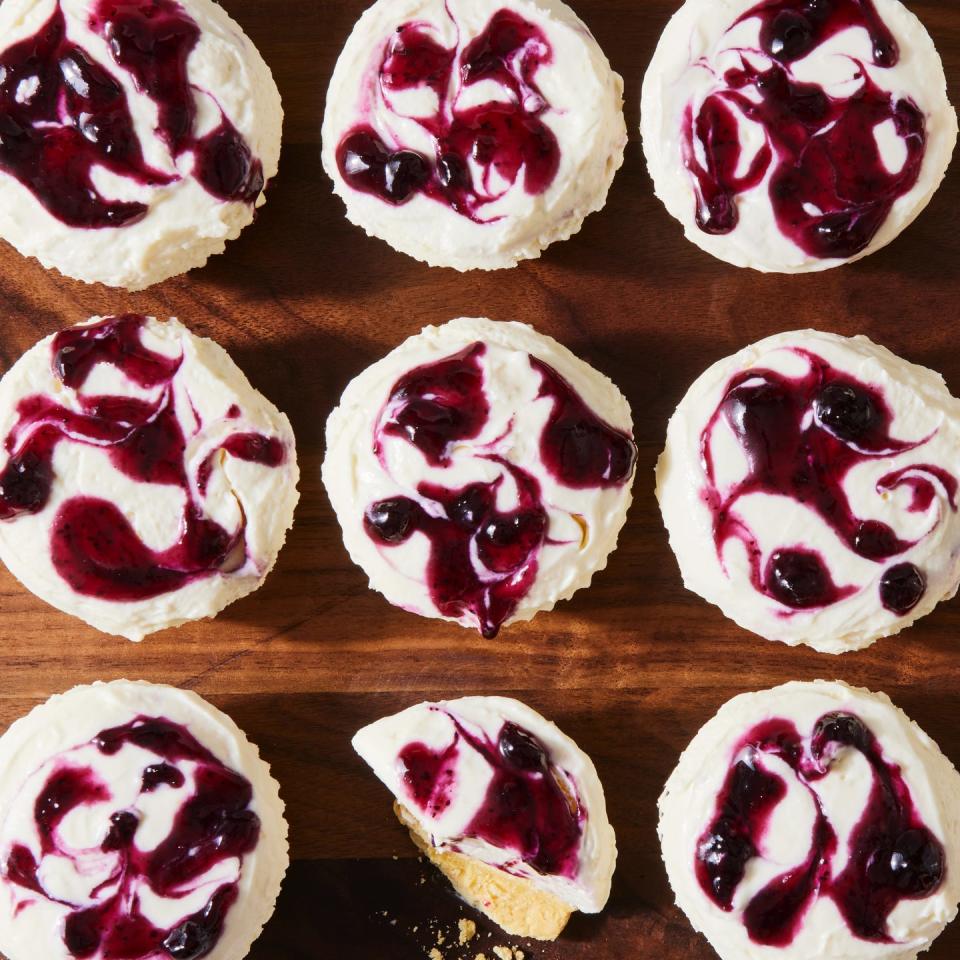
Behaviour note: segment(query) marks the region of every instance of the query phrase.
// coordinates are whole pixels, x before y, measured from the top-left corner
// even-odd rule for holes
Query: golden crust
[[[401,804],[395,802],[394,810],[399,820],[409,831],[413,842],[446,877],[459,895],[471,906],[480,911],[510,935],[541,940],[555,940],[565,927],[572,912],[570,906],[551,894],[538,889],[530,880],[518,877],[459,853],[439,851],[434,847],[417,822]]]

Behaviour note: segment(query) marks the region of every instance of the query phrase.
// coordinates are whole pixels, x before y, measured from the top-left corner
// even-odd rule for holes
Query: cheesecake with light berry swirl
[[[960,526],[958,492],[960,477],[960,405],[938,374],[900,358],[864,337],[847,338],[811,330],[775,335],[714,364],[690,388],[671,419],[657,471],[657,496],[685,584],[742,626],[767,638],[835,653],[859,649],[908,626],[956,593],[960,577]]]
[[[432,265],[466,270],[509,268],[578,231],[586,215],[603,207],[615,173],[622,163],[627,136],[622,107],[623,84],[584,23],[560,0],[379,0],[359,19],[339,58],[329,88],[323,126],[323,164],[345,206],[348,219],[400,251]]]
[[[592,761],[568,736],[530,707],[514,699],[488,696],[422,703],[363,727],[352,740],[356,751],[395,796],[395,812],[421,850],[471,906],[485,914],[509,934],[544,940],[555,940],[573,912],[600,913],[608,900],[616,859],[615,834],[607,819],[603,790]]]
[[[231,719],[194,694],[162,685],[119,681],[78,687],[43,704],[9,728],[0,741],[0,951],[12,960],[242,960],[270,917],[288,864],[287,827],[278,787],[256,749]]]
[[[129,314],[95,319],[42,340],[17,361],[0,382],[0,559],[29,590],[59,609],[80,618],[100,630],[138,640],[155,631],[217,614],[223,607],[258,588],[274,564],[293,518],[299,478],[294,438],[287,418],[253,387],[219,344],[194,335],[178,321]]]
[[[771,690],[737,696],[708,721],[683,753],[659,800],[659,832],[668,876],[679,906],[723,960],[771,960],[775,957],[832,960],[917,960],[956,915],[960,896],[960,775],[931,739],[885,696],[835,682],[789,683]]]
[[[629,506],[636,456],[628,404],[613,383],[552,339],[523,324],[462,317],[412,337],[350,382],[327,425],[327,452],[321,473],[350,555],[391,603],[421,615],[455,621],[491,639],[507,624],[527,620],[589,584],[614,549]]]
[[[894,240],[923,211],[944,178],[957,137],[957,116],[948,99],[943,64],[922,22],[898,0],[687,0],[665,29],[643,83],[641,122],[644,149],[657,196],[684,228],[687,238],[709,253],[732,264],[767,272],[797,273],[824,270],[867,256]]]

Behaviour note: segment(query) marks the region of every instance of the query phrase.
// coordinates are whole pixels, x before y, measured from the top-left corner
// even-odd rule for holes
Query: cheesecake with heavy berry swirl
[[[685,584],[742,626],[765,637],[832,653],[860,649],[903,629],[955,594],[960,580],[960,524],[958,496],[960,469],[960,402],[950,394],[940,375],[904,360],[861,336],[852,339],[810,330],[775,335],[714,364],[690,388],[669,423],[666,447],[657,467],[657,496]]]
[[[923,24],[897,0],[687,0],[665,29],[643,84],[641,128],[645,153],[657,195],[694,243],[723,261],[763,271],[791,273],[822,270],[864,257],[895,239],[927,205],[944,177],[957,137],[957,115],[948,100],[942,62]]]
[[[345,206],[348,219],[400,251],[432,265],[467,270],[511,267],[579,231],[585,216],[603,207],[615,173],[622,163],[627,136],[622,107],[623,84],[586,26],[559,0],[379,0],[359,19],[338,61],[329,88],[323,126],[323,164]]]
[[[46,702],[9,728],[0,742],[0,952],[13,960],[242,960],[270,917],[288,864],[287,827],[278,787],[256,749],[231,719],[195,694],[167,686],[119,681],[75,688]]]
[[[417,845],[470,905],[484,913],[509,934],[547,940],[558,937],[572,912],[600,913],[608,900],[616,859],[615,834],[607,819],[603,790],[592,761],[569,737],[531,708],[513,699],[489,696],[419,704],[373,723],[356,733],[352,745],[396,798],[395,811]]]
[[[0,14],[0,236],[26,255],[75,279],[138,290],[201,265],[253,220],[255,208],[265,202],[264,187],[278,170],[282,116],[280,97],[268,66],[238,25],[211,0],[4,0]]]
[[[724,960],[810,960],[917,960],[956,915],[960,890],[960,776],[934,742],[885,696],[837,682],[792,683],[731,699],[694,737],[669,779],[659,802],[661,851],[678,905]]]
[[[492,639],[504,624],[529,619],[589,584],[615,547],[630,501],[636,454],[628,404],[614,384],[552,339],[523,324],[462,317],[412,337],[350,382],[328,423],[323,480],[339,519],[348,553],[392,604],[422,615],[456,621]]]
[[[293,519],[299,475],[293,434],[287,417],[252,387],[225,351],[213,341],[196,336],[180,323],[130,314],[89,321],[44,339],[21,357],[0,381],[0,558],[25,587],[52,605],[104,631],[137,640],[157,630],[214,615],[235,600],[257,589],[273,566]]]

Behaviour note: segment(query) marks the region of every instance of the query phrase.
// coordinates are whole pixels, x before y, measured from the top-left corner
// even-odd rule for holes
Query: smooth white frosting
[[[852,339],[810,330],[777,334],[713,364],[688,390],[668,425],[666,447],[657,465],[657,497],[686,586],[717,606],[746,630],[793,645],[803,642],[822,652],[837,653],[864,648],[879,638],[899,632],[956,593],[960,577],[960,518],[940,485],[928,510],[913,512],[908,488],[879,492],[875,484],[884,475],[911,464],[932,464],[960,478],[960,401],[950,395],[940,374],[906,361],[861,336]],[[715,548],[712,513],[702,497],[708,481],[701,454],[701,436],[735,374],[758,367],[796,377],[810,368],[792,349],[803,348],[880,391],[892,413],[891,436],[901,441],[929,440],[912,450],[859,463],[843,479],[843,489],[856,516],[886,522],[901,539],[919,542],[897,557],[878,563],[856,555],[813,509],[787,498],[754,493],[737,502],[736,508],[758,540],[765,560],[773,550],[799,543],[820,552],[837,586],[855,585],[855,593],[828,606],[809,610],[792,610],[753,588],[746,550],[740,540],[728,540],[721,559]],[[889,566],[902,562],[913,562],[926,576],[926,591],[916,607],[900,616],[881,606],[878,581]],[[720,417],[711,446],[716,471],[727,490],[748,472],[745,458],[728,424]]]
[[[328,91],[322,134],[324,167],[345,204],[347,219],[404,253],[433,265],[465,270],[513,267],[521,260],[539,256],[548,245],[578,232],[586,215],[603,207],[616,170],[621,166],[627,135],[622,108],[623,84],[588,29],[566,4],[553,0],[378,0],[359,19],[339,58]],[[412,119],[400,117],[386,105],[377,77],[387,43],[400,25],[412,22],[429,25],[448,48],[455,46],[459,54],[501,8],[512,10],[541,29],[552,49],[552,60],[537,71],[535,80],[550,108],[538,116],[557,137],[560,167],[546,192],[535,195],[525,192],[522,173],[508,193],[481,215],[500,219],[479,224],[419,192],[399,207],[348,186],[339,173],[335,154],[343,136],[358,124],[369,123],[388,144],[416,150],[435,163],[435,148],[431,137]],[[480,102],[478,90],[494,101],[511,95],[488,83],[469,88],[470,105]]]
[[[94,0],[59,0],[66,19],[68,35],[123,87],[146,163],[180,178],[167,186],[149,187],[103,172],[96,182],[107,198],[142,202],[150,207],[143,219],[119,228],[83,229],[67,225],[46,210],[30,190],[12,176],[0,171],[0,235],[26,256],[36,257],[43,266],[88,283],[98,282],[135,291],[203,265],[210,256],[223,251],[227,240],[234,239],[254,219],[254,209],[266,200],[262,191],[255,204],[221,200],[206,191],[192,175],[194,156],[188,151],[175,160],[156,129],[158,113],[156,103],[137,89],[132,75],[115,64],[106,40],[91,29],[88,21],[95,6]],[[201,136],[218,126],[222,111],[247,142],[254,157],[261,161],[265,183],[277,175],[283,115],[279,93],[268,66],[240,27],[214,0],[188,0],[184,8],[201,29],[200,37],[187,62],[188,80],[194,89],[197,114],[195,133]],[[57,0],[5,0],[0,8],[0,35],[3,49],[37,33],[53,13]]]
[[[666,26],[643,82],[641,128],[645,155],[657,196],[684,228],[687,238],[709,253],[732,264],[767,272],[797,273],[827,269],[850,261],[811,257],[779,230],[769,198],[769,180],[775,164],[771,164],[763,183],[735,197],[740,221],[732,233],[710,235],[697,227],[694,178],[685,167],[683,157],[683,114],[691,102],[695,113],[709,95],[724,86],[720,78],[728,68],[740,66],[740,49],[748,48],[750,62],[758,65],[766,62],[759,43],[759,19],[752,18],[731,29],[740,16],[758,5],[759,0],[687,0]],[[957,139],[957,117],[948,99],[942,62],[923,24],[898,0],[873,0],[875,8],[899,44],[900,60],[892,69],[873,65],[870,40],[865,29],[845,30],[790,67],[797,80],[817,82],[833,95],[847,97],[857,88],[859,65],[850,58],[857,57],[873,81],[882,89],[913,100],[926,117],[927,149],[917,183],[894,203],[891,212],[867,248],[849,260],[857,260],[883,247],[901,233],[926,206],[943,179]],[[740,127],[744,155],[741,171],[766,141],[761,129],[742,117]],[[902,140],[877,132],[883,158],[893,171],[903,166]]]
[[[176,764],[188,777],[183,788],[164,787],[138,796],[145,766],[158,761],[155,755],[131,744],[109,757],[88,743],[102,731],[128,724],[139,716],[160,717],[182,726],[223,764],[248,780],[254,789],[250,808],[261,820],[258,846],[240,862],[235,858],[216,865],[182,898],[166,898],[151,890],[145,880],[138,887],[141,912],[164,930],[202,908],[220,883],[237,883],[238,898],[228,912],[222,935],[207,960],[242,960],[273,911],[288,864],[287,826],[278,786],[256,748],[229,717],[190,691],[141,682],[120,681],[78,687],[49,700],[12,725],[0,740],[0,861],[5,863],[13,844],[25,845],[40,861],[40,844],[32,804],[58,761],[90,768],[112,793],[111,800],[75,809],[61,822],[57,838],[77,855],[78,872],[67,859],[52,855],[42,858],[40,878],[48,892],[76,906],[91,905],[109,895],[110,888],[91,900],[91,891],[112,872],[117,857],[99,852],[114,813],[135,808],[140,820],[135,840],[140,850],[154,849],[168,834],[179,809],[192,796],[189,761]],[[0,877],[0,951],[11,960],[73,960],[62,938],[63,921],[74,908],[44,897]]]
[[[195,492],[206,515],[232,534],[243,525],[247,559],[238,569],[195,579],[181,588],[147,600],[121,602],[80,595],[64,581],[53,565],[50,548],[51,526],[63,502],[77,495],[95,496],[117,504],[147,547],[162,551],[180,537],[185,491],[174,485],[141,483],[120,472],[111,462],[108,451],[86,443],[60,440],[53,457],[54,480],[48,504],[36,514],[26,513],[0,523],[0,558],[25,587],[47,602],[105,632],[137,640],[156,630],[215,615],[230,603],[258,589],[273,566],[293,520],[299,475],[294,437],[287,417],[254,388],[222,347],[211,340],[195,336],[177,320],[159,321],[150,317],[141,331],[141,343],[159,355],[183,358],[173,382],[176,415],[187,443],[186,470],[193,484],[203,461],[233,434],[253,432],[281,440],[287,456],[279,468],[246,461],[222,452],[216,456],[205,496]],[[0,382],[0,438],[6,438],[18,420],[17,402],[38,393],[52,396],[69,409],[78,409],[80,397],[108,393],[156,401],[159,390],[141,388],[110,366],[99,363],[79,391],[65,387],[52,371],[52,336],[40,341],[17,361]],[[241,410],[237,418],[226,416],[234,404]],[[0,453],[0,470],[9,457]]]
[[[960,776],[938,746],[884,695],[834,682],[810,683],[793,682],[770,690],[736,696],[705,724],[681,756],[659,799],[661,851],[677,902],[696,930],[704,934],[722,960],[904,960],[914,960],[956,915],[960,891]],[[773,814],[764,839],[763,858],[751,860],[730,912],[723,911],[701,889],[694,872],[697,841],[709,825],[739,742],[754,726],[772,717],[793,721],[802,737],[808,737],[818,718],[833,711],[853,712],[875,736],[886,762],[898,766],[921,820],[946,849],[946,870],[942,885],[928,898],[900,901],[887,920],[892,943],[863,941],[850,932],[832,898],[818,897],[804,914],[796,939],[786,948],[761,945],[750,939],[742,920],[743,906],[768,882],[792,866],[803,863],[809,852],[814,811],[809,792],[783,763],[775,771],[786,780],[787,792]],[[854,749],[840,752],[826,778],[810,784],[837,834],[838,844],[833,875],[843,868],[850,834],[862,813],[872,778],[871,767]]]
[[[615,834],[607,819],[604,794],[593,763],[585,753],[554,724],[523,703],[510,698],[487,696],[419,704],[362,728],[353,739],[353,747],[412,816],[439,851],[453,850],[524,878],[578,910],[590,913],[601,912],[608,898],[616,860]],[[503,725],[509,721],[535,736],[547,750],[551,765],[573,791],[585,814],[579,852],[579,867],[575,877],[543,875],[517,857],[516,852],[464,834],[482,805],[493,770],[481,754],[461,738],[450,805],[437,816],[423,810],[412,800],[403,780],[405,769],[399,755],[405,746],[417,742],[438,750],[451,745],[457,733],[452,716],[472,734],[496,743]]]
[[[498,508],[505,511],[515,506],[516,486],[503,467],[488,459],[492,453],[523,469],[538,481],[549,522],[547,540],[539,550],[537,577],[506,623],[527,620],[586,586],[612,553],[631,501],[631,482],[606,488],[575,489],[562,485],[540,460],[539,441],[553,405],[550,397],[538,397],[542,377],[529,364],[530,355],[544,361],[570,384],[600,419],[631,436],[632,424],[628,403],[615,385],[556,341],[523,324],[461,317],[439,327],[428,326],[360,374],[348,386],[327,424],[327,451],[322,470],[323,481],[343,531],[344,543],[351,557],[370,577],[370,585],[395,605],[429,617],[441,617],[430,595],[426,574],[429,551],[426,537],[416,533],[404,544],[387,546],[374,542],[363,527],[365,509],[379,500],[400,495],[423,501],[416,488],[424,481],[455,489],[505,476],[504,490],[498,495]],[[383,462],[376,456],[373,443],[377,421],[396,382],[411,369],[449,357],[477,341],[487,344],[481,363],[490,416],[478,437],[456,444],[449,467],[432,467],[417,448],[400,437],[383,435]],[[466,614],[460,621],[464,626],[477,627],[477,621]]]

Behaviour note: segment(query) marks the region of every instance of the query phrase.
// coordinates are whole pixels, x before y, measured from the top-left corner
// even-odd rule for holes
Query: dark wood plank
[[[955,393],[960,393],[960,352],[956,351],[959,171],[953,170],[928,211],[897,243],[857,266],[811,277],[765,277],[716,263],[687,243],[653,196],[638,144],[639,89],[644,68],[676,0],[579,0],[575,4],[626,81],[631,142],[605,211],[589,219],[581,235],[509,273],[460,275],[407,260],[349,225],[320,168],[318,134],[329,71],[365,0],[224,0],[273,65],[287,109],[282,169],[256,224],[204,270],[133,296],[70,282],[0,246],[0,370],[44,334],[94,314],[132,310],[175,316],[226,345],[250,376],[294,421],[304,475],[298,520],[276,570],[260,593],[231,607],[218,620],[155,636],[139,646],[104,637],[42,605],[0,570],[0,726],[73,683],[127,676],[190,686],[232,713],[273,763],[288,804],[295,860],[276,917],[252,956],[259,960],[348,956],[368,960],[422,958],[431,944],[422,932],[432,919],[452,923],[462,910],[440,883],[426,882],[382,788],[350,751],[349,738],[357,726],[420,699],[483,692],[512,692],[555,719],[594,756],[606,786],[621,853],[613,900],[603,919],[577,918],[559,944],[526,951],[535,958],[706,960],[713,954],[674,907],[658,857],[655,799],[681,748],[721,703],[734,694],[795,678],[834,677],[886,691],[959,761],[960,601],[946,604],[916,627],[861,654],[833,659],[751,638],[683,589],[655,506],[652,475],[668,416],[690,382],[708,363],[763,335],[807,324],[871,337],[909,358],[941,370]],[[558,610],[488,642],[450,625],[424,621],[389,607],[349,562],[319,480],[324,420],[350,376],[426,323],[477,313],[533,322],[613,377],[632,402],[641,454],[633,508],[612,563],[589,590]],[[927,24],[943,52],[954,101],[960,101],[960,15],[954,0],[923,0],[910,5]],[[946,960],[960,954],[960,925],[954,925],[928,956]]]

